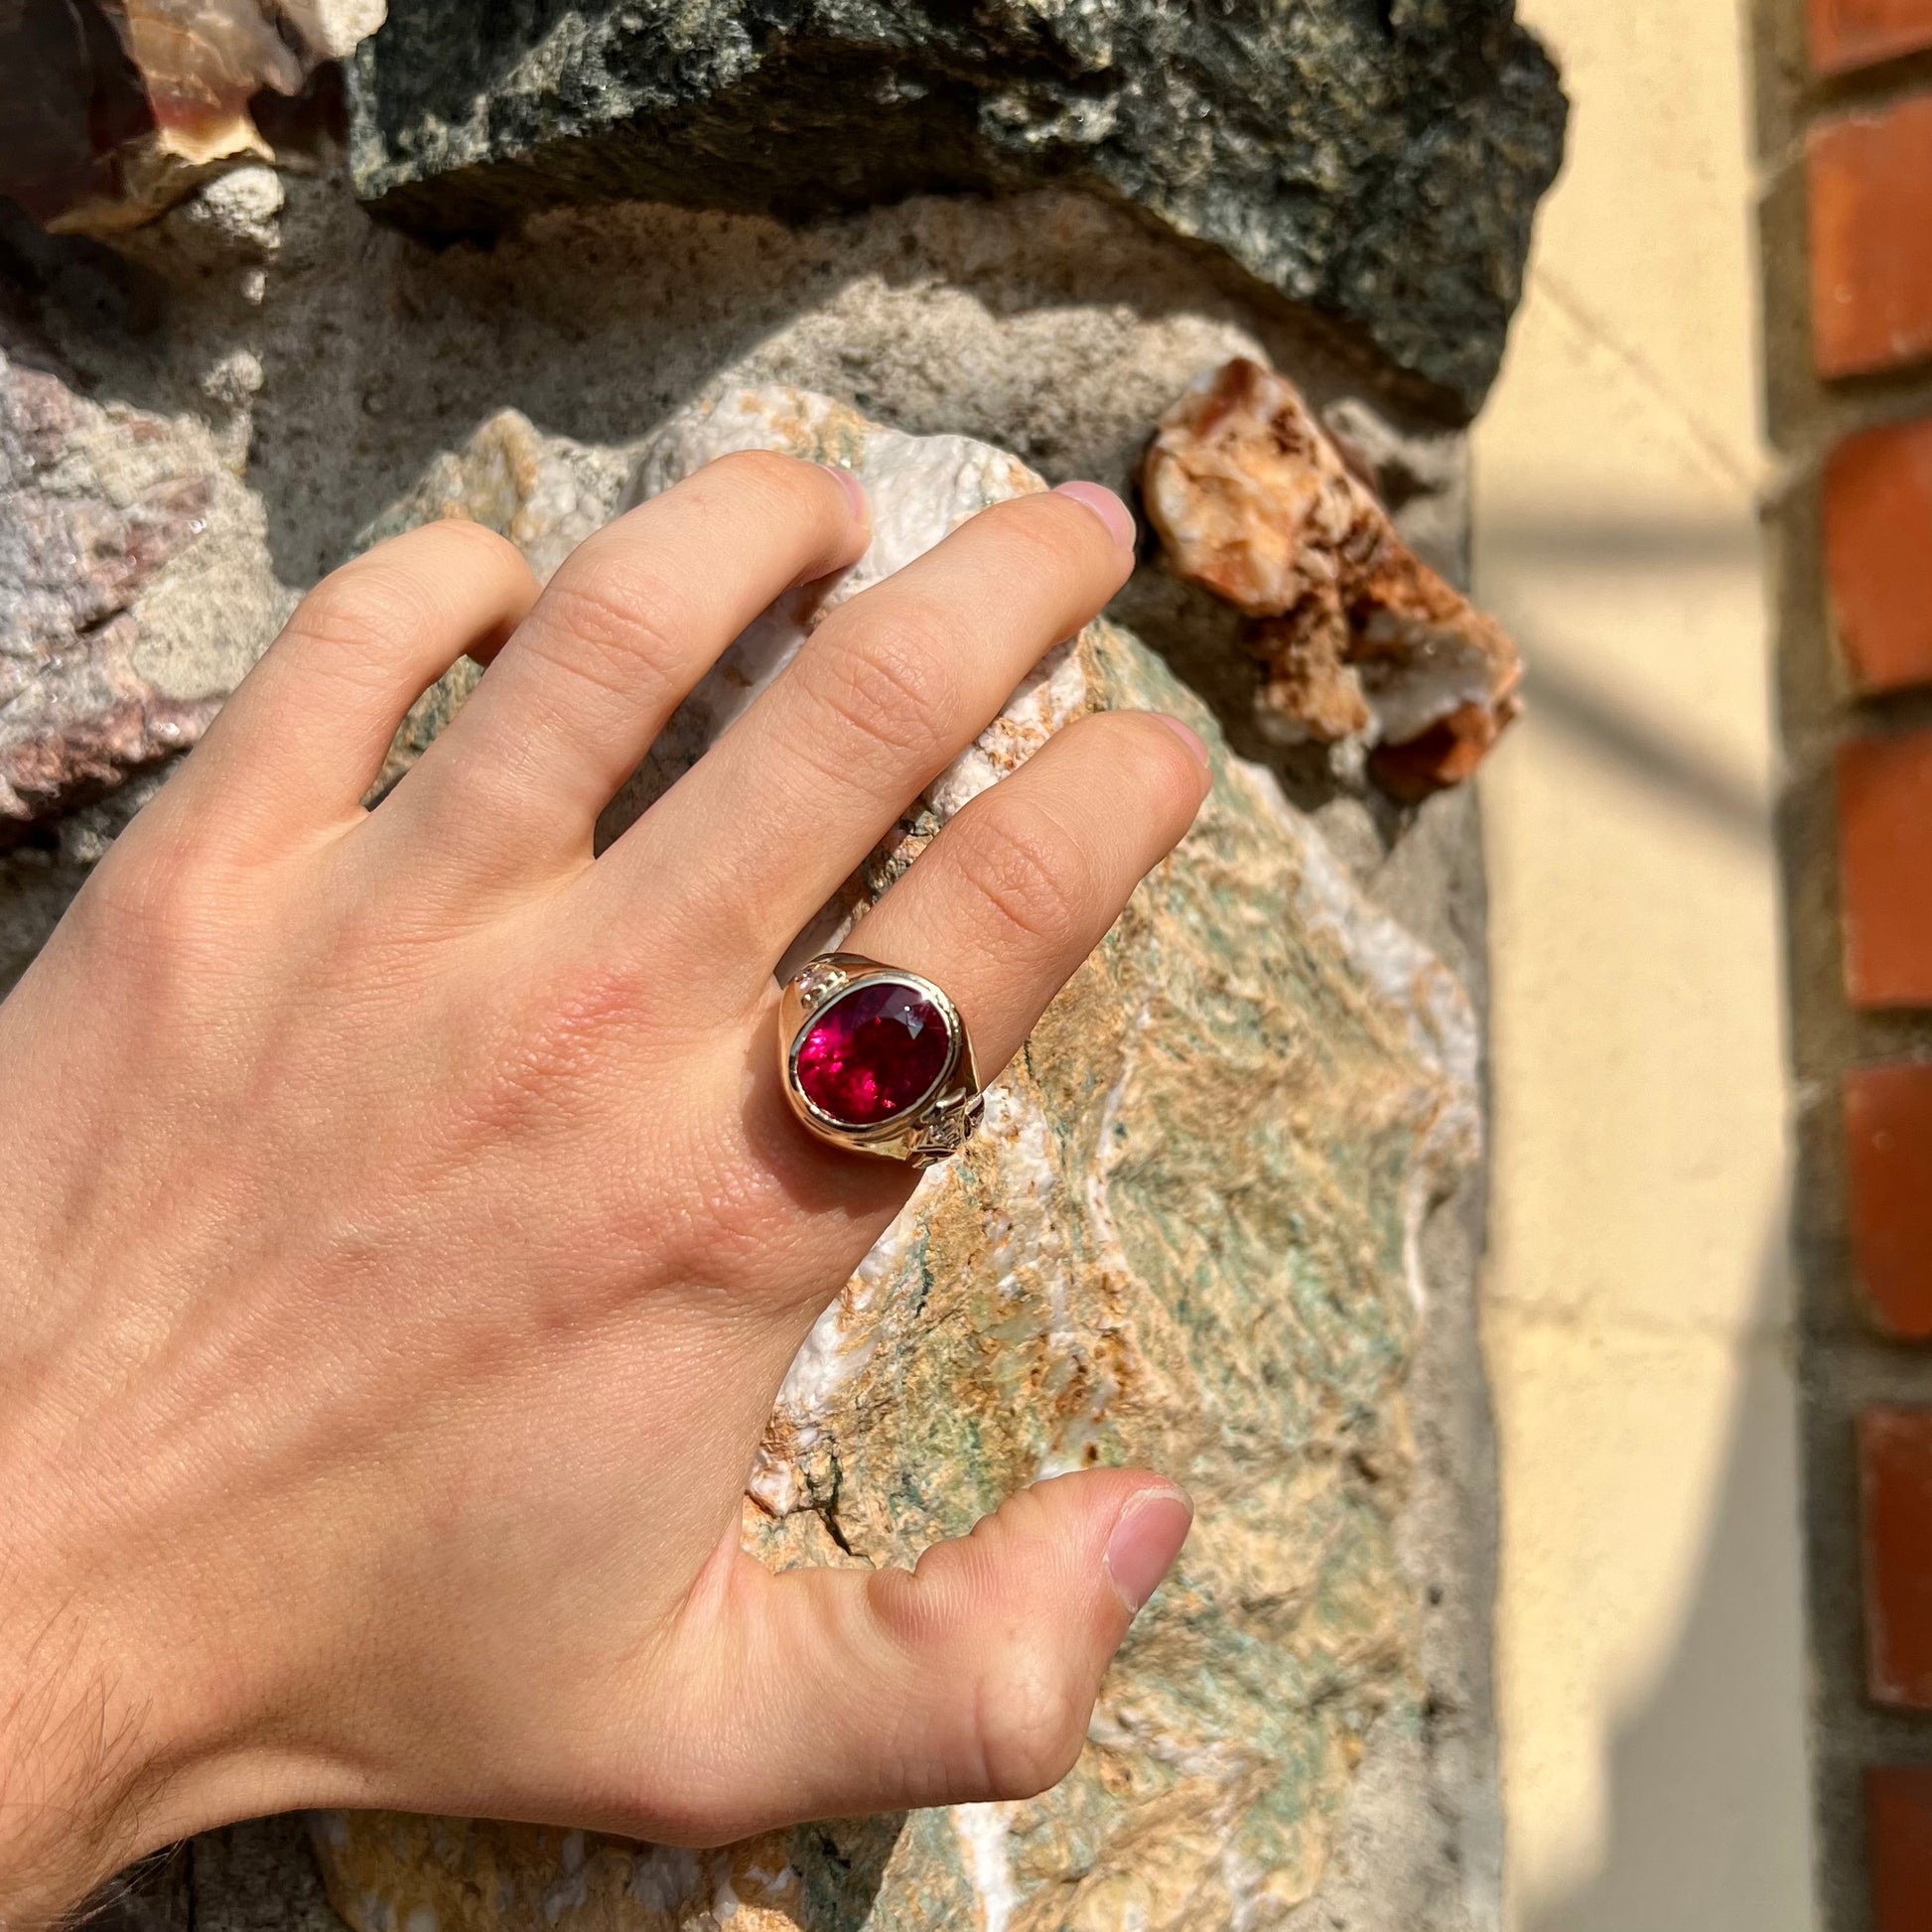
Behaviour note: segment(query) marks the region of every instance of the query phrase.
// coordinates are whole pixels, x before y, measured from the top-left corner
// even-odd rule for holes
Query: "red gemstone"
[[[834,998],[811,1020],[793,1060],[799,1087],[817,1111],[842,1125],[857,1128],[878,1126],[923,1101],[946,1071],[952,1044],[944,1014],[924,993],[906,983],[873,981]]]

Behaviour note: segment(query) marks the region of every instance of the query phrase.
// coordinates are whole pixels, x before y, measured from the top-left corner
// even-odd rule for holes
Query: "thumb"
[[[1058,1781],[1077,1759],[1104,1671],[1137,1612],[1170,1570],[1191,1526],[1192,1503],[1177,1486],[1142,1470],[1094,1470],[1043,1481],[1014,1496],[964,1538],[931,1547],[912,1571],[797,1571],[774,1576],[746,1558],[718,1610],[695,1681],[707,1685],[709,1751],[692,1839],[714,1842],[808,1819],[1034,1795]]]

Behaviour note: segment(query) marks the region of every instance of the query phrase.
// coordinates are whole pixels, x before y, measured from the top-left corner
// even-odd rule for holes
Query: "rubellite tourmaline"
[[[913,986],[893,980],[861,985],[830,1000],[809,1022],[793,1058],[798,1087],[817,1111],[843,1126],[862,1128],[878,1126],[901,1115],[925,1099],[946,1070],[953,1048],[945,1017],[933,1001]]]

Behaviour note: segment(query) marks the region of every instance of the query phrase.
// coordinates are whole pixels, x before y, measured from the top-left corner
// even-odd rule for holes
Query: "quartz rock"
[[[0,190],[54,231],[110,234],[149,221],[210,174],[240,161],[274,158],[250,107],[260,95],[297,96],[321,62],[342,58],[382,21],[385,0],[30,0],[0,14],[0,69],[9,74],[9,115],[0,126]]]
[[[54,819],[113,789],[131,774],[193,744],[211,717],[222,693],[188,683],[171,688],[142,662],[143,624],[134,610],[142,594],[207,525],[216,482],[162,419],[127,407],[108,410],[83,398],[28,345],[0,332],[0,846],[15,843],[37,821]]]
[[[836,942],[962,803],[1018,765],[1059,725],[1096,707],[1163,707],[1186,718],[1211,742],[1216,781],[1198,824],[1048,1012],[1023,1057],[989,1091],[984,1129],[960,1157],[934,1171],[825,1314],[790,1371],[746,1489],[744,1543],[769,1564],[904,1565],[1035,1477],[1099,1462],[1147,1461],[1188,1483],[1199,1515],[1176,1574],[1136,1623],[1104,1688],[1080,1764],[1042,1798],[795,1829],[712,1853],[675,1850],[527,1827],[353,1813],[320,1818],[315,1843],[332,1900],[357,1932],[432,1925],[440,1932],[670,1932],[732,1920],[736,1932],[983,1926],[987,1932],[1190,1932],[1283,1924],[1319,1881],[1372,1727],[1423,1729],[1419,1587],[1398,1559],[1397,1519],[1413,1459],[1402,1387],[1432,1296],[1418,1236],[1426,1208],[1473,1156],[1477,1131],[1476,1027],[1461,990],[1424,946],[1366,901],[1269,773],[1230,756],[1203,709],[1132,635],[1102,621],[1048,657],[998,719],[913,807],[800,945]],[[1016,458],[960,436],[907,437],[810,393],[741,390],[682,413],[642,453],[634,489],[645,496],[729,449],[777,448],[854,468],[876,508],[873,549],[835,588],[795,591],[748,630],[693,695],[614,812],[612,829],[657,796],[781,668],[826,609],[907,562],[984,504],[1042,485]]]
[[[597,450],[562,437],[545,437],[518,410],[504,409],[487,418],[459,453],[445,453],[433,461],[414,489],[369,525],[357,542],[357,549],[437,518],[459,517],[483,524],[516,544],[539,579],[546,580],[575,547],[608,520],[626,485],[631,465],[627,453]]]
[[[1175,575],[1215,593],[1255,621],[1249,635],[1267,673],[1258,703],[1279,738],[1375,748],[1371,764],[1386,788],[1409,799],[1466,777],[1519,709],[1520,662],[1506,633],[1404,546],[1384,509],[1287,378],[1242,357],[1197,380],[1164,415],[1143,466],[1144,501]]]
[[[1219,251],[1241,269],[1326,320],[1448,411],[1471,414],[1493,377],[1519,289],[1534,207],[1560,166],[1566,110],[1553,66],[1504,0],[1238,0],[1210,10],[1127,0],[1111,7],[1002,0],[967,9],[932,1],[799,0],[781,7],[747,7],[738,0],[592,0],[475,8],[454,0],[392,0],[386,26],[357,50],[351,69],[351,164],[357,191],[383,215],[431,237],[486,233],[547,203],[630,198],[798,218],[937,191],[1002,191],[1066,183],[1125,203],[1170,231]]]

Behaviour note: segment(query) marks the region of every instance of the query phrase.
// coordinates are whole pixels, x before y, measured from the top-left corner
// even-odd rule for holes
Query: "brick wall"
[[[1757,26],[1767,397],[1784,473],[1767,516],[1779,597],[1779,688],[1787,772],[1783,822],[1798,1148],[1794,1218],[1807,1465],[1807,1556],[1814,1654],[1813,1736],[1819,1831],[1819,1922],[1831,1932],[1932,1932],[1932,0],[1760,0]]]

